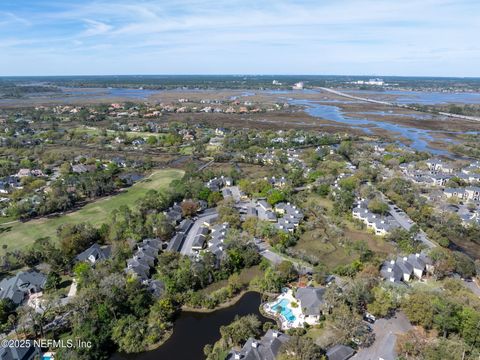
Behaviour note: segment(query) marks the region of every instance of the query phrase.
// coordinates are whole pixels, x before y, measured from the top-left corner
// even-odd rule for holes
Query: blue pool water
[[[271,308],[276,312],[280,312],[280,313],[288,322],[292,322],[296,320],[296,318],[294,314],[293,316],[292,310],[288,307],[289,303],[288,299],[283,299],[276,304]]]

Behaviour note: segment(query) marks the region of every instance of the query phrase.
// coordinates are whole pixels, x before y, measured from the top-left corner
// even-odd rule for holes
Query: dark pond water
[[[236,315],[241,316],[252,314],[257,315],[262,322],[272,321],[260,315],[259,308],[261,301],[261,294],[254,292],[248,292],[233,306],[210,313],[201,313],[183,312],[175,322],[173,335],[159,348],[151,351],[133,355],[115,354],[111,360],[199,360],[204,359],[203,349],[206,344],[212,344],[220,339],[220,326],[228,324],[232,322]]]

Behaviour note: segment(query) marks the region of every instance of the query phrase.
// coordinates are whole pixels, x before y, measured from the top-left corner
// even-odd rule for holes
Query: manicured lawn
[[[54,218],[47,218],[37,219],[23,223],[19,222],[4,226],[0,226],[0,254],[6,252],[2,245],[7,245],[7,251],[23,248],[31,243],[36,239],[44,237],[50,237],[56,240],[56,229],[63,224],[73,224],[87,221],[94,225],[99,225],[104,222],[112,210],[118,208],[123,205],[134,205],[136,200],[145,195],[147,191],[151,189],[160,190],[165,189],[173,179],[178,179],[183,175],[183,171],[174,169],[157,170],[150,176],[139,182],[124,192],[114,196],[107,197],[91,203],[76,211]]]
[[[192,155],[193,151],[193,147],[191,146],[185,146],[187,147],[183,147],[180,149],[180,153],[184,155]]]

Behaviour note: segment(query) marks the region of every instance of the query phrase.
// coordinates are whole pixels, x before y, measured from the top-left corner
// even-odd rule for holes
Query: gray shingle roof
[[[295,296],[300,302],[301,307],[304,314],[309,315],[318,315],[321,313],[322,307],[324,303],[323,297],[325,292],[325,288],[319,288],[306,287],[297,289]]]
[[[142,242],[144,244],[157,249],[160,249],[162,245],[160,239],[156,238],[145,238],[147,239],[143,239]]]
[[[394,262],[393,264],[389,261],[385,261],[382,266],[380,272],[382,277],[387,280],[395,282],[399,282],[401,281],[403,277],[403,273],[400,267]]]
[[[144,283],[147,287],[154,297],[158,298],[162,296],[164,294],[165,290],[165,285],[162,281],[153,279],[149,279],[144,281]]]
[[[180,233],[184,233],[184,234],[188,232],[192,226],[193,225],[193,221],[189,219],[185,219],[181,221],[177,229],[178,232]]]
[[[408,261],[412,266],[415,270],[416,269],[424,271],[425,270],[426,264],[424,260],[425,257],[420,254],[410,254],[408,257]]]
[[[76,256],[76,260],[79,261],[88,261],[92,263],[94,263],[100,260],[104,260],[110,257],[111,253],[111,249],[110,246],[104,247],[102,247],[96,243],[81,253]]]
[[[289,336],[274,330],[269,329],[265,335],[260,340],[256,340],[252,338],[249,338],[240,352],[231,351],[226,358],[228,360],[234,360],[237,354],[241,360],[275,360],[278,354],[282,344],[288,341],[290,337]]]
[[[411,254],[405,257],[399,257],[395,260],[385,261],[382,265],[380,272],[381,275],[384,279],[395,282],[399,282],[403,280],[405,274],[412,274],[415,269],[423,271],[426,269],[426,265],[432,265],[432,260],[422,252],[418,254]]]
[[[23,347],[0,347],[0,360],[30,360],[35,358],[35,356],[40,356],[41,354],[40,348],[36,348],[33,346],[27,346]]]
[[[167,250],[170,251],[178,252],[180,251],[183,244],[185,238],[185,234],[181,233],[177,233],[170,241],[167,247]]]
[[[346,360],[350,358],[354,355],[355,351],[351,348],[347,346],[339,344],[336,345],[328,349],[326,354],[328,359],[329,360]]]
[[[0,282],[0,299],[10,299],[17,305],[22,303],[26,295],[42,291],[45,285],[46,277],[44,274],[34,271],[18,272],[15,276],[4,279]]]
[[[408,258],[397,257],[396,263],[399,268],[401,269],[404,274],[411,274],[413,271],[413,266],[408,262]]]

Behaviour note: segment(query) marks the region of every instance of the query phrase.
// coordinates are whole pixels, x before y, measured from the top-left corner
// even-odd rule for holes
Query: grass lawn
[[[246,284],[250,283],[251,280],[257,276],[263,275],[263,272],[258,265],[247,268],[243,268],[239,274],[239,278],[242,283]],[[218,290],[228,285],[228,280],[220,280],[222,281],[215,282],[209,285],[205,288],[198,291],[206,295],[207,295],[214,291]]]
[[[0,225],[8,222],[14,221],[15,220],[11,217],[2,217],[4,216],[0,217]]]
[[[56,289],[45,290],[45,295],[53,299],[63,296],[67,296],[69,291],[72,284],[72,277],[64,275],[62,276],[61,277],[61,282],[58,288]]]
[[[370,250],[377,254],[382,255],[386,255],[396,253],[397,249],[389,242],[380,236],[376,236],[364,230],[355,229],[352,223],[347,223],[347,227],[345,230],[345,236],[353,241],[361,240],[366,242]]]
[[[348,264],[357,258],[357,255],[353,253],[349,253],[348,249],[342,246],[336,241],[331,241],[323,242],[321,239],[323,235],[323,229],[316,229],[304,232],[293,249],[302,250],[317,257],[321,263],[326,265],[330,270],[338,265],[343,265]]]
[[[339,239],[333,238],[326,240],[321,240],[327,238],[324,230],[321,226],[302,234],[294,248],[315,256],[319,259],[320,263],[325,264],[327,268],[331,269],[339,265],[345,265],[350,263],[359,257],[359,254],[349,246],[345,246],[340,243]],[[345,226],[343,238],[344,237],[353,243],[360,240],[366,243],[369,249],[376,254],[383,255],[395,253],[395,248],[389,243],[382,238],[374,235],[364,230],[355,229],[355,225],[346,219],[342,220]],[[333,204],[331,200],[321,197],[315,194],[311,194],[305,203],[306,207],[320,206],[328,211],[332,210]]]
[[[152,189],[159,190],[165,189],[172,180],[178,179],[183,175],[183,171],[172,169],[166,170],[158,170],[152,173],[152,175],[137,183],[120,194],[100,199],[87,205],[76,211],[54,218],[45,218],[32,220],[24,223],[20,222],[4,226],[0,226],[0,254],[5,253],[4,245],[7,245],[7,251],[23,248],[32,243],[36,239],[43,237],[50,237],[56,240],[56,229],[63,224],[73,224],[87,221],[94,225],[99,225],[105,221],[111,211],[123,205],[133,205],[137,199],[145,195],[147,191]]]
[[[323,323],[321,328],[317,327],[313,327],[308,330],[306,336],[312,339],[315,343],[323,348],[328,348],[331,344],[336,342],[337,335],[335,329],[331,325],[331,324],[328,320]]]
[[[180,149],[180,153],[183,155],[192,155],[193,151],[193,147],[191,146],[187,146],[185,147],[181,147]]]
[[[267,165],[265,166],[254,164],[237,163],[238,167],[240,168],[240,172],[243,178],[250,178],[256,180],[265,177],[269,175],[272,169],[271,167]],[[228,174],[231,170],[235,168],[232,163],[228,162],[220,163],[217,162],[212,164],[207,168],[213,171],[219,172],[223,172]]]

